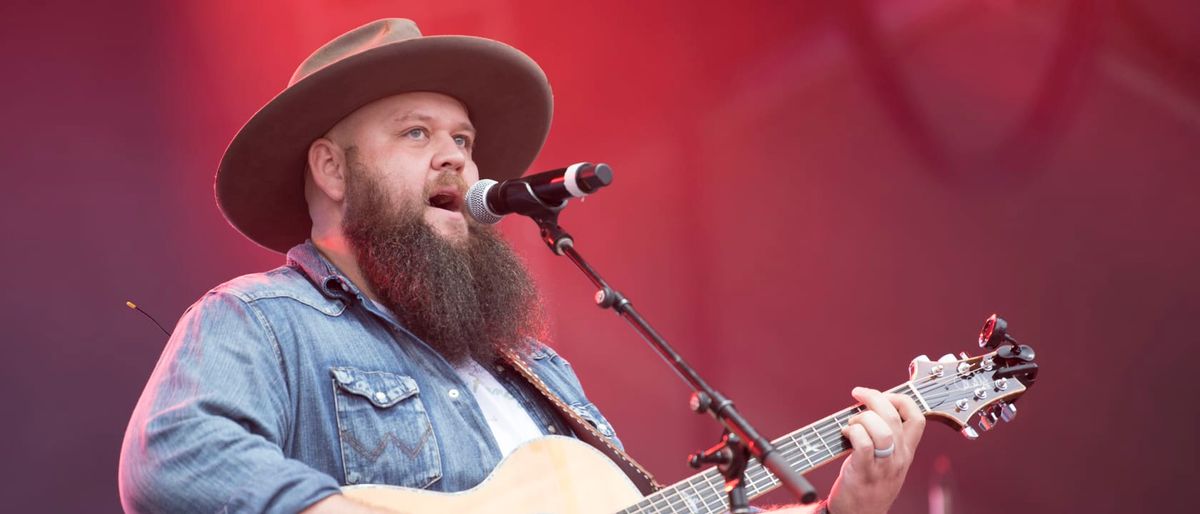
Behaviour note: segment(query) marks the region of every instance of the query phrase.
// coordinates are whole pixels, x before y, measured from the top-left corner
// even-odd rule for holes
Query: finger
[[[850,442],[853,449],[850,458],[851,464],[855,469],[862,470],[867,470],[869,465],[874,461],[874,444],[863,425],[856,423],[852,423],[842,429],[842,433]]]
[[[926,420],[924,416],[914,401],[906,395],[896,394],[888,394],[886,397],[898,411],[903,421],[901,434],[906,447],[911,451],[915,450],[923,433]]]
[[[889,424],[873,411],[864,411],[850,419],[850,423],[861,425],[866,431],[873,444],[874,449],[885,450],[892,447],[895,442],[893,430]]]
[[[901,428],[901,417],[894,406],[883,393],[873,389],[860,387],[857,387],[852,390],[852,396],[862,402],[869,410],[874,412],[884,420],[888,422],[895,432],[899,432]]]

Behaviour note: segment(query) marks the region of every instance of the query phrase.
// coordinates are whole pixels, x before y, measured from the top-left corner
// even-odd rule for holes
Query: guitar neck
[[[775,451],[782,456],[792,469],[799,473],[805,473],[833,460],[851,450],[850,442],[841,435],[841,429],[846,426],[850,418],[865,409],[861,404],[840,411],[814,423],[801,428],[772,441]],[[715,468],[710,468],[648,496],[636,504],[620,511],[624,513],[725,513],[728,507],[724,476]],[[751,460],[745,472],[747,494],[752,498],[760,496],[780,486],[779,480],[756,460]],[[886,392],[908,395],[924,414],[930,410],[924,399],[911,382],[906,382]]]

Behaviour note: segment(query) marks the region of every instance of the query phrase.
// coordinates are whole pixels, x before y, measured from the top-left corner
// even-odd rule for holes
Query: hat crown
[[[400,18],[387,18],[374,21],[347,32],[323,45],[301,63],[289,81],[289,87],[315,72],[331,64],[377,47],[401,41],[418,38],[422,36],[416,24],[412,20]]]

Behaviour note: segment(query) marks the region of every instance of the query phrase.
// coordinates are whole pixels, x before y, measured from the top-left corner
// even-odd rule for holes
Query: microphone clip
[[[565,199],[558,208],[550,208],[528,215],[538,226],[541,237],[552,252],[559,256],[566,255],[567,250],[573,248],[573,237],[558,224],[558,215],[567,202]]]

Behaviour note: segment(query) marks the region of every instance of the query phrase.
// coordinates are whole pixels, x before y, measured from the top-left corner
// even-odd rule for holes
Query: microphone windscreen
[[[501,215],[496,214],[489,209],[487,205],[487,195],[491,188],[498,184],[497,181],[489,179],[481,179],[468,189],[466,196],[466,203],[468,212],[472,218],[483,224],[491,225],[497,223],[502,219]]]

